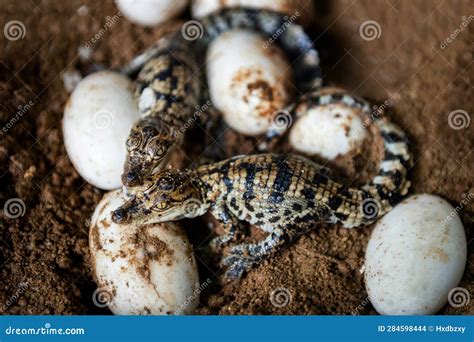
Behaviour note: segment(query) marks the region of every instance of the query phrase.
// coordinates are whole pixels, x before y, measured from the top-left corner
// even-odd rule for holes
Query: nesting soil
[[[95,307],[91,298],[95,287],[89,263],[88,233],[90,217],[103,192],[86,183],[74,169],[65,151],[61,128],[63,109],[69,95],[63,83],[63,73],[75,69],[85,74],[101,66],[117,67],[151,44],[164,33],[180,25],[180,20],[152,29],[139,28],[121,17],[92,44],[92,55],[86,56],[78,50],[93,38],[118,11],[112,1],[3,0],[0,9],[1,26],[12,20],[20,20],[26,28],[25,37],[14,41],[0,36],[0,125],[9,128],[0,134],[0,205],[15,197],[25,203],[24,215],[12,220],[0,211],[0,312],[4,314],[111,314],[108,310]],[[426,0],[414,1],[353,1],[317,1],[315,23],[308,29],[318,47],[327,84],[341,85],[379,105],[388,100],[392,104],[386,114],[404,129],[411,141],[415,164],[410,171],[411,193],[436,193],[457,207],[466,195],[473,192],[474,123],[457,131],[448,125],[448,113],[457,109],[473,113],[473,23],[459,31],[463,18],[473,14],[472,0],[451,2]],[[351,230],[332,225],[319,224],[277,255],[250,272],[239,282],[224,282],[215,259],[196,250],[201,280],[210,279],[211,285],[202,293],[199,314],[376,314],[368,301],[361,272],[366,244],[373,227]],[[339,181],[356,185],[368,180],[378,159],[377,142],[368,140],[360,150],[328,164]],[[469,243],[466,270],[460,285],[474,295],[473,215],[474,205],[471,201],[459,211]],[[198,247],[209,238],[209,226],[219,232],[218,224],[208,216],[183,223],[194,247]],[[172,163],[175,168],[194,162],[203,150],[200,127],[188,134],[187,144],[180,155],[174,157]],[[254,152],[256,140],[242,137],[228,130],[224,133],[225,153],[229,155]],[[380,37],[369,41],[361,38],[359,27],[365,20],[375,20],[380,26]],[[474,299],[460,309],[447,306],[440,312],[447,314],[474,314]],[[291,298],[285,305],[273,304],[269,297],[282,288]],[[456,31],[456,36],[442,48],[440,44]],[[250,237],[258,237],[260,232],[252,228]],[[277,148],[290,152],[288,145]]]

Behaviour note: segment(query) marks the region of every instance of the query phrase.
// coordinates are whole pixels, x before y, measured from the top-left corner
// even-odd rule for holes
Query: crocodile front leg
[[[238,233],[243,231],[242,226],[242,222],[232,213],[228,209],[225,205],[217,206],[211,208],[210,213],[221,223],[224,230],[226,234],[216,237],[210,241],[209,246],[211,250],[215,251],[225,245],[233,239]]]

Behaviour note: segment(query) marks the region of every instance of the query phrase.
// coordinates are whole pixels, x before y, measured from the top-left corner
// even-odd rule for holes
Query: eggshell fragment
[[[224,33],[211,43],[207,53],[207,77],[212,101],[216,108],[221,111],[227,124],[232,128],[242,134],[252,136],[258,135],[267,131],[271,124],[276,112],[287,106],[290,100],[292,73],[289,63],[281,50],[274,45],[264,48],[265,40],[262,36],[251,31],[236,29]]]
[[[366,136],[366,131],[364,128],[362,118],[352,109],[336,105],[327,105],[315,108],[311,108],[303,115],[296,120],[290,129],[289,140],[290,144],[298,151],[311,155],[318,155],[326,159],[333,159],[340,155],[343,155],[360,146]]]
[[[116,3],[121,12],[133,23],[143,26],[154,26],[170,19],[180,14],[188,4],[188,0],[116,0]]]
[[[140,116],[135,98],[132,93],[133,84],[127,77],[115,72],[104,71],[92,74],[80,81],[69,98],[64,111],[63,126],[64,143],[69,157],[75,168],[86,181],[99,188],[108,190],[118,188],[122,185],[120,178],[125,160],[126,152],[125,142],[133,124]]]
[[[199,303],[199,280],[197,268],[192,249],[182,229],[177,225],[171,222],[148,225],[139,225],[135,224],[121,225],[115,224],[111,219],[110,212],[124,203],[120,189],[105,195],[97,207],[92,217],[89,238],[93,270],[98,286],[93,299],[98,305],[107,305],[114,314],[121,315],[142,315],[189,314],[193,313]]]
[[[300,22],[306,24],[310,22],[314,16],[314,6],[312,0],[261,0],[257,1],[253,0],[193,0],[191,9],[193,17],[200,18],[223,8],[240,7],[247,7],[257,9],[261,9],[270,10],[284,14],[290,17],[292,16]]]
[[[368,243],[365,264],[365,282],[370,301],[380,314],[391,315],[419,315],[434,314],[447,303],[449,291],[456,287],[462,277],[466,261],[466,238],[464,229],[456,210],[448,202],[437,196],[424,194],[410,197],[398,205],[378,222]]]

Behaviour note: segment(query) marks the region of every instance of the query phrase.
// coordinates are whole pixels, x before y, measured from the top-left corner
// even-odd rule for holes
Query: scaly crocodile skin
[[[133,126],[126,143],[127,155],[122,178],[122,182],[128,195],[133,192],[131,188],[139,184],[156,169],[161,167],[167,160],[168,151],[173,145],[181,143],[182,135],[178,133],[199,106],[201,90],[201,81],[197,63],[190,52],[189,43],[175,33],[161,39],[158,44],[133,60],[130,64],[123,68],[122,72],[129,74],[139,71],[135,81],[136,91],[141,117]]]
[[[305,115],[309,107],[331,105],[348,107],[362,112],[377,126],[384,144],[384,154],[379,173],[370,183],[358,189],[344,186],[330,179],[324,168],[301,156],[267,154],[240,156],[216,163],[182,171],[166,170],[147,180],[140,189],[139,195],[114,211],[112,217],[115,222],[120,223],[136,220],[145,223],[169,221],[200,215],[209,211],[222,223],[227,233],[213,241],[214,248],[229,241],[240,231],[240,221],[246,221],[269,233],[266,238],[256,244],[240,244],[233,247],[223,263],[230,266],[226,276],[238,278],[247,270],[278,250],[286,243],[308,229],[313,228],[317,222],[339,223],[348,228],[357,227],[372,223],[387,212],[407,194],[410,183],[406,178],[411,159],[405,135],[399,128],[377,115],[370,116],[370,108],[367,103],[336,89],[329,92],[322,91],[304,99],[295,107],[296,115]]]
[[[142,116],[134,125],[127,141],[127,156],[122,177],[125,195],[130,198],[136,194],[134,187],[141,184],[146,177],[158,170],[166,163],[169,149],[180,144],[182,134],[178,134],[192,115],[193,110],[208,99],[207,91],[202,89],[198,64],[203,64],[202,57],[211,41],[223,32],[231,29],[240,28],[255,30],[267,36],[270,44],[274,40],[285,52],[293,66],[298,86],[303,93],[316,89],[321,85],[321,74],[318,54],[309,38],[300,26],[290,22],[287,17],[272,11],[238,8],[224,10],[210,15],[202,20],[203,36],[195,42],[188,42],[180,32],[176,32],[160,40],[157,45],[149,49],[120,70],[129,75],[139,72],[136,81],[140,112]]]

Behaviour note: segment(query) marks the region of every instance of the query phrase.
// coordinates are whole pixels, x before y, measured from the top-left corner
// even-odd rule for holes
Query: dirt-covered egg
[[[113,313],[119,315],[141,315],[192,314],[198,305],[199,299],[199,279],[196,264],[191,246],[181,227],[171,222],[147,225],[128,224],[124,225],[115,224],[111,219],[110,212],[124,203],[120,189],[106,194],[96,208],[91,220],[89,239],[92,267],[98,287],[93,296],[94,303],[99,306],[108,306]]]
[[[301,23],[306,24],[310,22],[314,15],[314,6],[312,0],[261,0],[257,1],[253,0],[193,0],[191,9],[193,17],[200,18],[223,8],[240,7],[247,7],[257,9],[271,10],[277,12],[287,15],[289,21],[297,21]]]
[[[118,8],[125,17],[132,22],[139,25],[148,27],[157,25],[170,19],[180,14],[184,10],[188,3],[188,0],[115,0]]]
[[[424,194],[412,196],[399,204],[378,222],[370,238],[366,252],[365,267],[365,282],[369,298],[372,304],[380,314],[393,315],[420,315],[433,314],[443,307],[453,293],[462,277],[466,261],[466,238],[464,228],[457,212],[460,208],[453,208],[448,202],[437,196]]]
[[[362,118],[356,110],[339,104],[331,104],[308,108],[304,103],[295,109],[296,113],[301,114],[297,115],[290,130],[289,137],[289,142],[294,149],[309,155],[317,155],[327,159],[333,159],[340,155],[346,154],[352,150],[360,147],[367,133]]]
[[[267,131],[275,117],[275,113],[288,105],[291,99],[292,81],[292,70],[283,52],[275,45],[266,46],[265,38],[251,31],[236,29],[224,33],[211,43],[207,53],[207,76],[211,99],[216,108],[221,111],[227,124],[239,133],[250,136],[258,135]]]
[[[64,143],[69,157],[76,170],[86,181],[99,188],[108,190],[118,188],[122,185],[120,178],[125,160],[126,153],[125,142],[132,126],[139,116],[138,106],[133,95],[133,84],[127,77],[115,72],[104,71],[92,74],[80,81],[69,98],[64,111],[63,124]]]

